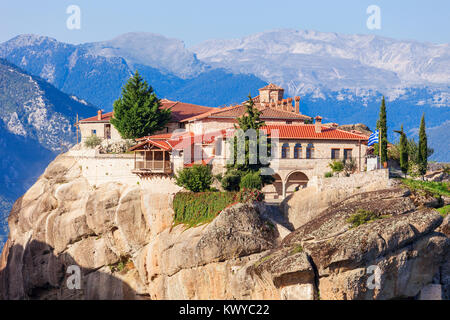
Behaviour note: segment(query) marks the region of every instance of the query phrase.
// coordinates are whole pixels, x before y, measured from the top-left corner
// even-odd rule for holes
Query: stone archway
[[[272,184],[268,185],[265,186],[262,191],[263,191],[267,200],[274,200],[283,199],[283,181],[279,174],[272,175],[275,180]]]
[[[305,173],[304,173],[300,171],[293,171],[287,175],[286,180],[285,178],[284,188],[283,192],[284,198],[289,195],[293,193],[297,190],[301,188],[303,188],[307,186],[309,180]]]

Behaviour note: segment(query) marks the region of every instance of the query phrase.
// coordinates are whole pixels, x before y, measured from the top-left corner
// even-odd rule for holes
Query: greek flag
[[[377,130],[371,134],[368,140],[368,146],[370,146],[374,144],[379,142],[379,131]]]

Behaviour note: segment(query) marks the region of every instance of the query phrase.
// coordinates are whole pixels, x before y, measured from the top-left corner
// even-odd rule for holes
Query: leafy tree
[[[114,116],[111,120],[111,122],[124,139],[134,139],[153,134],[155,132],[163,129],[166,124],[171,118],[171,111],[168,109],[161,109],[161,104],[152,88],[139,74],[137,70],[134,76],[130,78],[122,89],[122,94],[120,98],[114,102]]]
[[[175,177],[177,185],[185,188],[193,192],[202,192],[210,190],[211,185],[213,180],[213,176],[211,171],[211,167],[206,165],[194,165],[189,168],[182,168]]]
[[[260,118],[260,111],[254,107],[254,102],[250,94],[245,104],[246,111],[241,117],[237,119],[238,125],[234,128],[242,130],[237,130],[231,144],[231,151],[234,156],[234,162],[227,164],[227,173],[224,177],[226,183],[232,183],[232,187],[233,189],[236,181],[238,186],[241,181],[237,182],[238,177],[242,177],[248,173],[260,174],[262,168],[267,168],[270,164],[262,162],[262,156],[267,158],[270,154],[270,139],[261,139],[261,134],[260,129],[265,123]],[[273,182],[273,177],[269,175],[261,175],[262,185],[268,184]],[[254,137],[244,135],[251,130],[254,130],[256,136]],[[238,141],[244,141],[243,147],[238,145]],[[268,154],[262,154],[262,150],[266,150]],[[240,172],[239,174],[233,173],[236,170]]]
[[[418,159],[419,171],[422,176],[426,173],[427,169],[428,149],[427,142],[427,138],[425,126],[425,114],[423,114],[421,120],[419,132],[419,138],[418,155]]]
[[[377,122],[377,129],[378,129],[380,133],[379,138],[379,143],[381,143],[381,150],[380,161],[383,163],[387,161],[388,157],[387,144],[388,144],[387,135],[387,119],[386,112],[385,97],[383,96],[380,108],[379,118]],[[379,151],[379,144],[375,144],[374,147],[374,153],[378,155]]]
[[[409,165],[408,160],[409,160],[408,151],[408,143],[406,135],[403,128],[403,123],[401,126],[401,130],[399,131],[394,131],[400,134],[400,141],[398,146],[399,150],[399,157],[400,167],[403,173],[406,174],[408,170]]]
[[[332,161],[332,162],[327,165],[331,168],[331,170],[334,172],[342,172],[344,168],[344,162],[342,161]]]
[[[90,137],[86,138],[85,142],[84,143],[86,147],[90,148],[94,148],[102,143],[102,139],[95,135],[91,135]]]

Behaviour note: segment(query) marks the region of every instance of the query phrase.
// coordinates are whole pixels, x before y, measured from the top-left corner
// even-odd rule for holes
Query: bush
[[[441,215],[441,216],[445,218],[449,213],[450,215],[450,205],[447,205],[443,207],[437,209],[438,211]]]
[[[243,203],[249,202],[253,202],[255,201],[260,202],[264,200],[264,193],[258,190],[254,189],[245,189],[238,193],[237,194],[237,198],[238,202]]]
[[[450,196],[450,182],[438,182],[424,181],[409,179],[402,179],[402,183],[407,186],[410,190],[415,191],[422,191],[428,193],[437,198],[441,196]]]
[[[222,188],[228,191],[239,191],[240,189],[241,174],[238,170],[234,170],[226,173],[223,177],[221,182]]]
[[[178,172],[178,173],[175,177],[177,185],[185,188],[193,192],[203,192],[209,190],[212,183],[213,179],[210,166],[200,165],[194,165],[189,168],[185,168]]]
[[[348,159],[343,163],[344,165],[344,169],[346,173],[350,174],[355,172],[357,168],[356,163],[354,159]]]
[[[331,172],[326,172],[324,175],[325,178],[331,178],[333,175],[333,173]]]
[[[128,152],[129,148],[136,144],[134,140],[127,139],[123,139],[118,141],[104,140],[102,141],[99,149],[100,153],[109,154],[119,154]]]
[[[258,172],[250,172],[245,175],[242,178],[239,185],[241,189],[254,189],[261,190],[263,185],[262,179],[260,173]]]
[[[341,161],[332,161],[328,166],[330,167],[333,172],[339,172],[343,171],[344,167],[344,163]]]
[[[102,139],[95,135],[91,135],[90,137],[86,138],[85,143],[84,143],[86,147],[90,148],[94,148],[102,143]]]
[[[369,222],[374,221],[378,219],[381,219],[378,215],[370,211],[362,209],[358,209],[356,213],[349,217],[347,220],[348,223],[351,223],[353,228]]]

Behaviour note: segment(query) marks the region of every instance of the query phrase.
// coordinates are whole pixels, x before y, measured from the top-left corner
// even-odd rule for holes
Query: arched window
[[[301,144],[299,143],[297,143],[294,148],[294,157],[295,159],[299,159],[301,158],[302,148]]]
[[[306,157],[307,159],[311,159],[313,158],[314,150],[314,145],[311,143],[309,143],[306,148]]]
[[[284,143],[282,146],[282,152],[281,157],[284,159],[289,158],[289,145],[288,143]]]

